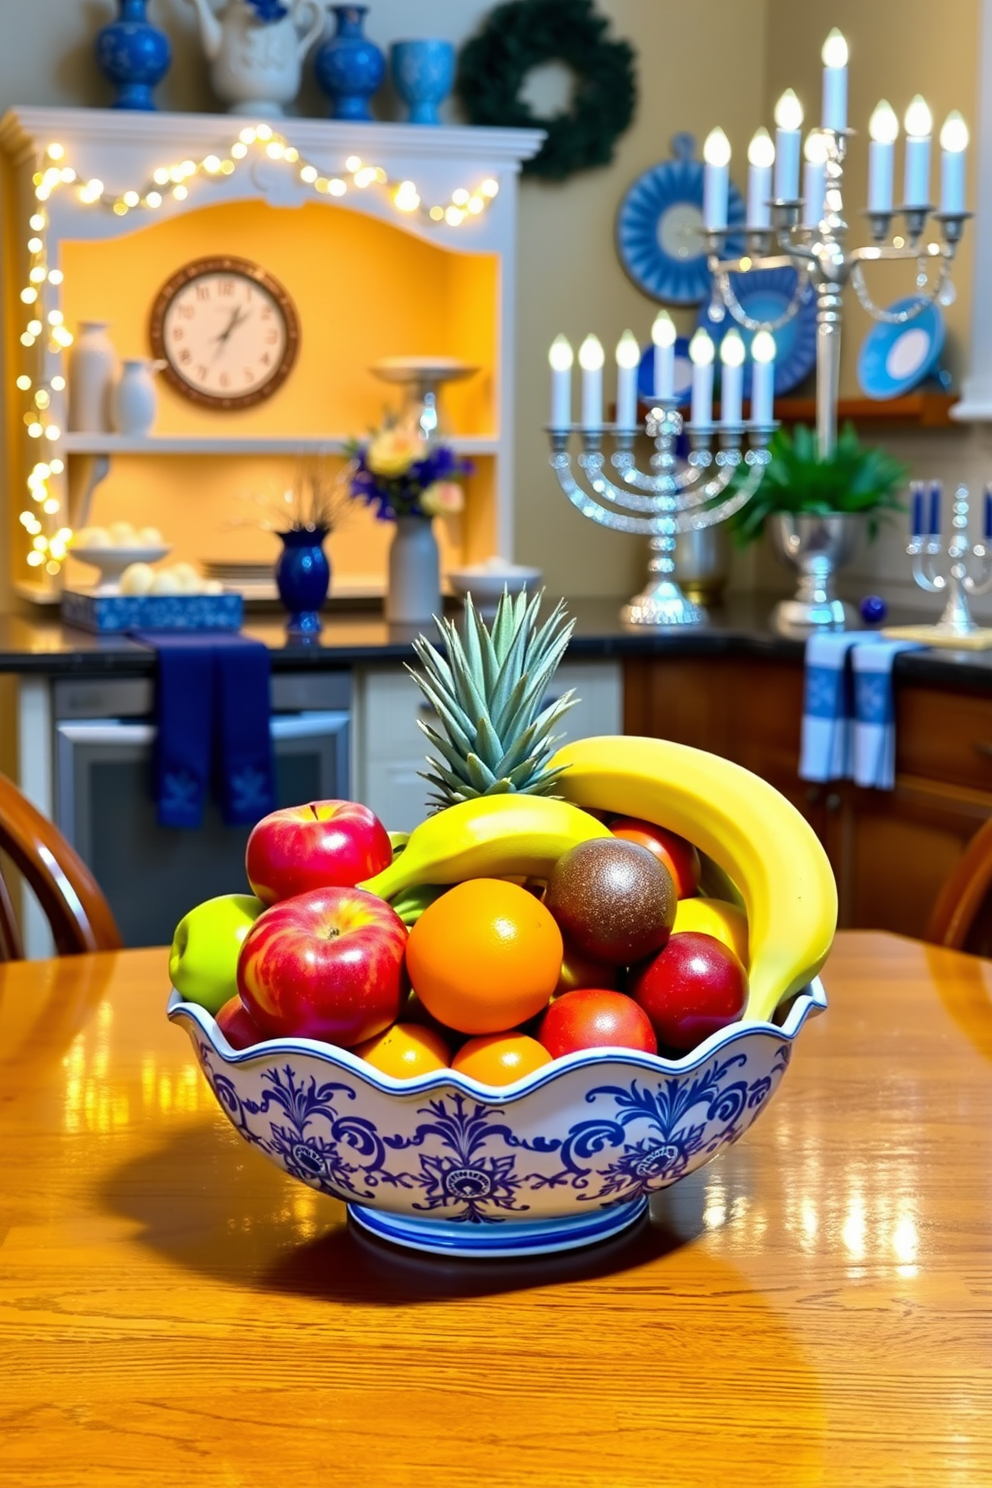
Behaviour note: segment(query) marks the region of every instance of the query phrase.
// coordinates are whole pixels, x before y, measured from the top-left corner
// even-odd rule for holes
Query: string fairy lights
[[[66,159],[65,146],[52,142],[33,178],[36,206],[28,221],[28,273],[19,297],[27,316],[19,340],[27,352],[42,342],[45,355],[43,373],[38,379],[21,372],[14,385],[25,397],[23,419],[28,439],[42,442],[45,457],[35,461],[26,480],[29,504],[18,518],[31,540],[26,564],[54,576],[59,572],[73,535],[71,527],[54,525],[63,503],[58,493],[66,467],[59,453],[63,430],[52,415],[52,406],[59,407],[66,385],[60,358],[74,342],[59,308],[45,308],[47,285],[57,289],[64,279],[61,270],[49,267],[47,245],[48,213],[46,204],[57,191],[74,187],[78,203],[125,217],[134,212],[155,212],[169,201],[184,202],[196,181],[218,182],[233,175],[254,153],[294,171],[299,181],[318,197],[341,199],[353,192],[381,191],[400,215],[422,218],[426,225],[455,227],[484,213],[500,190],[495,177],[484,178],[474,189],[457,187],[446,202],[427,201],[412,179],[394,180],[384,168],[349,155],[340,174],[327,174],[266,122],[244,127],[223,154],[210,153],[199,160],[191,158],[157,168],[142,188],[109,193],[100,178],[81,180]]]

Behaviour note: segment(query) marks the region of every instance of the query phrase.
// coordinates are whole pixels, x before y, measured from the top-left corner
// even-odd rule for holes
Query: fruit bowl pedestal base
[[[405,1247],[427,1252],[465,1258],[501,1258],[536,1255],[583,1247],[614,1237],[641,1219],[647,1209],[647,1197],[578,1215],[545,1220],[514,1220],[476,1225],[394,1213],[355,1204],[347,1205],[350,1220],[377,1237]]]

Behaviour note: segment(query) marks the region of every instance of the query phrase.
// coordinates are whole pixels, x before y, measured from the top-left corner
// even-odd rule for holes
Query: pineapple
[[[525,590],[513,597],[504,589],[490,632],[468,595],[465,600],[463,636],[452,620],[436,620],[447,654],[446,658],[422,635],[413,644],[423,672],[408,668],[438,715],[438,728],[421,721],[420,726],[440,758],[427,757],[430,770],[423,775],[433,788],[429,803],[435,811],[483,795],[514,792],[551,796],[560,771],[547,768],[560,736],[551,732],[575,701],[571,691],[544,705],[549,684],[568,644],[575,621],[567,620],[561,600],[539,628],[537,622],[543,591],[530,599]]]

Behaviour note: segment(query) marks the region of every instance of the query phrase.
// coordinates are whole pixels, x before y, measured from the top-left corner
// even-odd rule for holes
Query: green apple
[[[251,895],[227,894],[205,901],[187,913],[177,926],[170,952],[169,968],[172,984],[185,1000],[197,1003],[214,1015],[237,991],[237,963],[243,941],[256,920],[265,908],[261,900]]]

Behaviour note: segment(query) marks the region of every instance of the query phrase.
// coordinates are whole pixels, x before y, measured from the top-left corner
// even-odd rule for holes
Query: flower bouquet
[[[461,479],[472,472],[471,462],[461,459],[445,444],[425,439],[420,429],[412,422],[398,421],[385,425],[364,442],[354,442],[350,448],[352,459],[350,494],[373,508],[377,520],[393,521],[408,516],[429,518],[460,513],[465,505]]]

